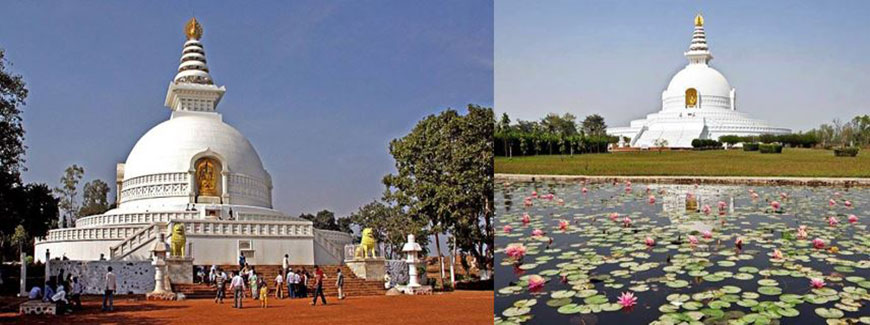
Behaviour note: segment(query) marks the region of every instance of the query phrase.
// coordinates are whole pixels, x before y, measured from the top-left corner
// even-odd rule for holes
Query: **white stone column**
[[[50,277],[50,253],[49,249],[46,249],[45,254],[45,263],[44,278],[45,276],[44,282],[45,282],[49,281]]]
[[[222,192],[221,195],[222,203],[225,204],[230,204],[229,187],[228,189],[229,178],[230,174],[228,170],[227,171],[225,165],[224,168],[221,172],[222,177],[221,178],[221,188]]]
[[[26,262],[26,258],[27,254],[22,250],[20,257],[20,264],[21,262],[20,271],[20,288],[19,297],[24,297],[28,296],[28,292],[26,288],[27,266]]]
[[[196,203],[196,195],[195,174],[195,169],[191,168],[188,172],[188,178],[189,193],[190,203]]]

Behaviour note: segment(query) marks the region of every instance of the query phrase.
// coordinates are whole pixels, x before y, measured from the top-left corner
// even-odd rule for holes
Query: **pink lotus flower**
[[[532,233],[532,235],[536,237],[540,237],[544,235],[546,233],[543,230],[539,229],[534,229]]]
[[[828,203],[829,207],[834,207],[836,205],[836,201],[834,199],[830,199]]]
[[[526,253],[526,248],[524,245],[520,244],[510,244],[506,247],[505,252],[505,254],[510,257],[516,260],[522,259],[523,257]]]
[[[625,187],[625,192],[628,193],[632,191],[632,188],[630,186],[626,186],[628,187]]]
[[[624,308],[630,308],[637,304],[637,297],[635,297],[633,293],[629,292],[623,292],[618,298],[617,302]]]
[[[770,204],[773,209],[773,210],[777,211],[779,210],[781,206],[780,202],[776,201],[772,201]]]
[[[560,230],[567,230],[569,224],[568,221],[564,220],[562,220],[559,222],[559,226]]]
[[[546,194],[540,197],[547,200],[552,200],[554,197],[554,195],[552,194]]]
[[[702,208],[702,212],[705,214],[709,214],[712,210],[710,206],[708,205],[704,205]]]
[[[755,192],[754,189],[750,188],[751,189],[748,189],[749,194],[750,193],[754,193]]]
[[[844,203],[844,204],[846,207],[850,207],[851,209],[852,205],[852,202],[848,200],[847,199]]]
[[[833,226],[832,227],[836,226],[839,222],[837,218],[833,216],[830,216],[828,220],[829,226]]]
[[[527,197],[524,201],[524,205],[527,207],[531,207],[533,204],[532,200],[530,200],[532,199]]]
[[[524,213],[523,218],[522,216],[522,221],[525,225],[526,224],[530,223],[530,217],[528,213]]]
[[[585,187],[584,187],[581,189],[582,193],[586,194],[588,191],[589,190]]]
[[[646,245],[651,247],[654,246],[655,246],[655,240],[651,237],[646,237],[645,241]]]
[[[718,209],[721,211],[725,210],[727,206],[726,202],[722,201],[719,201],[718,204]]]
[[[632,185],[631,181],[626,181],[626,187],[631,187]]]
[[[691,245],[697,245],[698,243],[698,239],[697,237],[693,235],[689,235],[688,238],[689,241]]]
[[[841,196],[841,193],[839,192],[834,192],[834,196],[839,197]]]
[[[564,200],[562,199],[558,199],[557,202],[558,205],[564,205]]]
[[[529,291],[537,291],[543,288],[543,286],[545,282],[544,278],[538,275],[531,275],[528,279],[528,283]]]
[[[758,194],[754,192],[752,194],[751,192],[751,197],[754,201],[755,200],[759,198],[759,194]]]
[[[702,234],[703,238],[708,239],[712,238],[712,234],[711,231],[707,230],[706,230],[702,232]]]
[[[848,221],[853,224],[857,222],[858,221],[858,217],[856,215],[852,214],[848,216]]]
[[[735,245],[737,248],[738,249],[742,249],[743,242],[742,238],[738,237],[735,241]]]
[[[510,225],[505,225],[503,229],[504,232],[506,233],[510,233],[512,231],[513,227]]]
[[[651,195],[648,198],[648,202],[651,204],[655,204],[656,200],[655,196]]]
[[[824,248],[825,244],[825,243],[822,239],[818,238],[816,238],[812,241],[814,248],[819,249],[820,249]]]
[[[619,217],[619,214],[616,212],[612,212],[609,216],[609,217],[612,221],[616,221]]]
[[[781,192],[780,195],[781,199],[785,200],[786,199],[788,198],[788,194],[784,192]]]
[[[816,289],[819,289],[825,286],[825,282],[821,279],[817,278],[812,278],[811,281],[811,286]]]
[[[772,256],[773,259],[781,259],[784,257],[779,249],[775,249]]]
[[[538,194],[536,191],[534,191],[531,193],[532,197],[533,197],[537,198]]]
[[[797,237],[800,239],[805,239],[808,237],[807,230],[806,231],[807,227],[808,226],[802,225],[798,227]]]
[[[623,218],[623,226],[626,227],[630,227],[632,222],[632,220],[627,216]]]

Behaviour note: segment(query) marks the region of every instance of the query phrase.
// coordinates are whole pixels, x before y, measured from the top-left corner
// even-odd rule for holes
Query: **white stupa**
[[[245,255],[249,264],[280,264],[285,254],[289,254],[293,265],[342,264],[344,245],[351,243],[352,237],[345,233],[315,229],[311,221],[286,215],[272,207],[272,180],[255,149],[245,136],[224,121],[216,109],[226,89],[215,85],[206,63],[204,47],[201,42],[202,28],[196,19],[191,19],[184,28],[187,36],[177,74],[169,84],[165,104],[172,111],[169,119],[155,126],[142,136],[130,152],[125,163],[119,163],[117,170],[117,207],[102,214],[79,218],[73,228],[51,230],[46,237],[37,240],[34,255],[38,261],[44,259],[46,248],[55,257],[63,256],[75,260],[96,260],[101,257],[114,260],[150,260],[150,249],[162,233],[169,239],[169,229],[177,223],[184,224],[189,254],[197,265],[236,265],[239,255]]]
[[[629,145],[633,147],[654,147],[666,141],[666,147],[679,148],[690,148],[692,139],[717,139],[724,135],[734,135],[745,136],[767,134],[791,134],[791,129],[773,127],[763,121],[751,118],[745,113],[737,111],[737,102],[736,91],[721,73],[709,66],[709,62],[713,57],[707,45],[704,27],[704,18],[699,14],[695,17],[693,37],[688,51],[684,53],[689,62],[686,67],[673,76],[666,90],[662,91],[662,106],[661,111],[647,115],[645,119],[632,120],[629,127],[609,127],[606,133],[630,139]]]

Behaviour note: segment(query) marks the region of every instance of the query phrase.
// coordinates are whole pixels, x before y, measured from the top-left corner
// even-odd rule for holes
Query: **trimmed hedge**
[[[835,156],[840,157],[856,157],[859,151],[859,147],[847,147],[843,148],[835,148],[834,151]]]
[[[764,154],[765,153],[775,153],[779,154],[782,153],[782,145],[773,143],[774,144],[760,144],[759,147],[759,151]]]
[[[694,139],[691,143],[693,148],[702,150],[717,149],[722,149],[722,144],[718,141],[710,139]]]
[[[744,143],[743,146],[743,150],[746,151],[758,151],[759,149],[759,144],[757,143]]]
[[[777,142],[790,147],[796,147],[811,148],[819,143],[818,137],[813,133],[795,133],[791,134],[778,135],[764,134],[757,136],[748,136],[724,135],[719,137],[719,141],[731,145],[733,145],[741,142],[746,143],[762,142],[763,143],[772,143]]]

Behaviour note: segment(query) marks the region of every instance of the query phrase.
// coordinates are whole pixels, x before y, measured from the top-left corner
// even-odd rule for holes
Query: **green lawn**
[[[785,148],[782,154],[764,154],[739,150],[694,151],[634,152],[599,154],[514,157],[510,159],[503,157],[495,157],[495,173],[518,174],[589,175],[630,175],[643,176],[658,175],[681,176],[781,176],[804,177],[870,177],[870,154],[864,150],[856,157],[835,157],[832,151],[809,149],[791,149]]]

